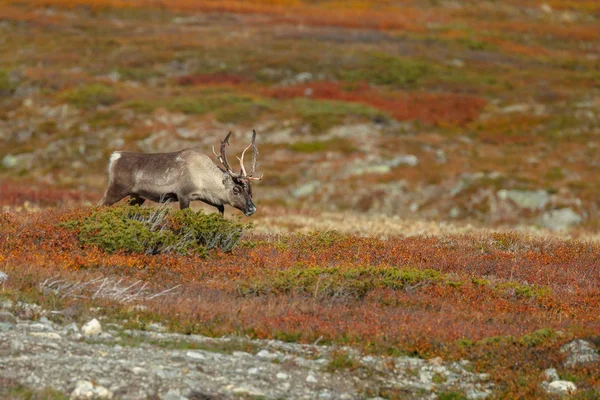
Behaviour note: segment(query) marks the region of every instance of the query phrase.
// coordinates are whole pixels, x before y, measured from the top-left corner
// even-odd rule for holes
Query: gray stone
[[[75,388],[72,392],[70,398],[71,400],[88,399],[113,399],[113,394],[109,390],[102,386],[98,386],[89,381],[85,380],[80,380],[76,382]]]
[[[393,168],[400,166],[409,166],[414,167],[418,165],[419,164],[419,160],[416,156],[412,155],[401,155],[396,157],[388,162],[388,165]]]
[[[169,390],[168,392],[160,397],[161,399],[162,400],[188,400],[188,398],[181,395],[178,391],[174,390]]]
[[[279,355],[275,353],[272,353],[265,349],[261,350],[255,355],[259,358],[270,360],[276,359],[279,358]]]
[[[10,347],[11,351],[16,352],[14,353],[19,353],[25,350],[25,345],[22,341],[15,339],[14,339],[10,341]]]
[[[2,167],[9,169],[20,170],[20,171],[29,169],[33,166],[34,160],[36,156],[32,153],[22,153],[16,155],[8,154],[3,157],[2,162]]]
[[[12,313],[5,311],[0,311],[0,322],[7,322],[16,323],[16,318]]]
[[[30,331],[29,336],[40,338],[55,340],[59,340],[63,338],[58,333],[54,332],[31,332]]]
[[[0,332],[6,332],[12,329],[14,329],[14,324],[7,322],[0,322]]]
[[[497,194],[500,199],[505,200],[509,200],[515,203],[520,208],[531,210],[541,210],[550,202],[550,195],[544,190],[531,191],[523,190],[511,190],[501,189]]]
[[[564,362],[564,366],[571,367],[591,363],[600,362],[600,357],[597,351],[592,344],[585,340],[577,339],[565,345],[561,348],[561,352],[567,354],[567,358]]]
[[[79,328],[78,328],[76,323],[73,322],[65,326],[64,329],[65,333],[70,334],[80,333],[79,332]]]
[[[316,181],[312,181],[310,182],[302,185],[292,190],[292,196],[296,198],[300,198],[309,196],[315,192],[317,188],[321,185],[320,182]]]
[[[575,225],[580,224],[584,219],[571,208],[570,207],[550,211],[543,214],[540,219],[540,224],[545,227],[551,230],[565,230]]]
[[[16,167],[18,163],[18,158],[11,154],[8,154],[3,157],[2,161],[2,165],[4,168],[11,169]]]
[[[0,284],[2,284],[8,280],[8,275],[5,273],[1,271],[0,272]]]
[[[186,352],[186,357],[192,360],[197,361],[202,361],[207,360],[207,356],[201,352],[197,351],[190,351]]]
[[[551,382],[555,381],[560,380],[556,369],[554,368],[549,368],[544,371],[544,375],[545,379],[547,382]]]

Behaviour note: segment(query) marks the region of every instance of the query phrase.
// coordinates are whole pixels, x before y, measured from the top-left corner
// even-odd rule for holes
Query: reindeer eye
[[[234,186],[233,191],[236,194],[240,194],[241,192],[241,188],[238,186]]]

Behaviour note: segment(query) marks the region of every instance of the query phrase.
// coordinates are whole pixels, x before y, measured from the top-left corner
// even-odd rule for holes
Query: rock
[[[30,169],[33,164],[35,156],[33,153],[23,153],[15,155],[8,154],[3,157],[2,162],[2,166],[8,169],[23,170]]]
[[[72,322],[74,323],[69,324],[64,327],[64,330],[66,334],[72,334],[79,333],[79,328],[78,328],[76,323]]]
[[[255,375],[259,374],[259,368],[253,367],[248,370],[248,374],[251,375]]]
[[[465,391],[465,397],[468,399],[484,399],[490,396],[491,395],[491,391],[487,390],[479,390],[472,388]]]
[[[273,360],[279,358],[279,354],[275,353],[272,353],[265,349],[261,350],[256,354],[256,357],[268,360]]]
[[[419,160],[416,156],[412,155],[400,155],[389,161],[388,164],[391,168],[394,168],[400,166],[409,166],[414,167],[418,165],[419,164]]]
[[[181,395],[178,391],[171,389],[165,394],[161,396],[161,400],[188,400],[188,398]]]
[[[301,73],[300,73],[295,76],[295,81],[299,83],[304,83],[313,80],[313,75],[309,72],[303,72]]]
[[[1,271],[0,272],[0,284],[2,284],[8,280],[8,275],[5,273]]]
[[[16,318],[12,313],[5,311],[0,311],[0,322],[7,322],[16,323]]]
[[[459,207],[455,206],[450,210],[450,211],[448,215],[450,219],[451,218],[454,219],[460,217],[461,213],[461,209]]]
[[[543,214],[540,219],[540,224],[545,227],[551,230],[564,230],[569,228],[582,222],[584,219],[571,208],[570,207],[550,211]]]
[[[14,324],[7,322],[0,322],[0,332],[6,332],[9,330],[14,329]]]
[[[444,164],[447,162],[447,158],[446,154],[443,149],[437,149],[435,154],[436,158],[436,161],[440,164]]]
[[[373,165],[361,167],[356,167],[352,168],[349,172],[350,175],[377,174],[383,174],[391,172],[391,166],[384,164],[380,164],[378,165]]]
[[[45,324],[41,323],[34,323],[30,325],[29,324],[29,329],[32,331],[36,332],[49,331],[53,330],[53,328]]]
[[[276,378],[281,380],[285,380],[289,379],[289,375],[285,373],[281,372],[280,372],[276,374]]]
[[[19,353],[25,350],[25,345],[23,342],[19,340],[14,339],[10,341],[10,348],[12,352]]]
[[[97,336],[101,334],[102,333],[102,329],[101,325],[98,320],[94,318],[85,324],[83,326],[81,330],[84,336]]]
[[[531,108],[532,107],[528,104],[513,104],[515,105],[510,105],[502,108],[501,111],[503,113],[523,113],[528,112]]]
[[[552,394],[562,395],[573,394],[577,391],[577,387],[573,382],[561,380],[557,380],[552,382],[548,384],[546,389],[547,393]]]
[[[2,166],[5,168],[10,169],[14,168],[17,164],[18,160],[15,156],[11,154],[6,154],[2,160]]]
[[[233,387],[231,388],[231,392],[237,395],[244,395],[258,397],[264,397],[265,393],[258,389],[251,386],[239,386],[237,387]]]
[[[54,332],[31,332],[30,331],[29,336],[43,338],[55,340],[59,340],[63,338],[58,333]]]
[[[317,378],[313,375],[312,374],[308,374],[305,380],[309,383],[316,383],[318,382]]]
[[[292,196],[296,198],[306,197],[309,196],[315,192],[317,188],[321,185],[321,183],[317,181],[312,181],[310,182],[302,185],[292,190]]]
[[[547,382],[551,382],[560,380],[560,379],[556,370],[557,369],[551,368],[544,370],[544,375],[545,379]]]
[[[144,368],[140,367],[135,366],[137,367],[133,367],[131,370],[135,375],[139,375],[146,374],[149,372]]]
[[[543,13],[551,14],[553,13],[553,9],[552,8],[549,4],[545,3],[543,3],[540,7],[541,11],[545,12]]]
[[[189,351],[187,352],[186,353],[186,357],[195,361],[202,361],[207,360],[207,359],[206,355],[198,351]]]
[[[561,348],[561,352],[566,353],[567,357],[563,364],[567,367],[571,367],[584,364],[599,362],[600,358],[597,351],[592,344],[585,340],[577,339],[565,345]]]
[[[544,190],[531,191],[519,190],[510,190],[502,189],[497,192],[498,199],[509,200],[516,204],[520,208],[532,210],[541,210],[550,202],[550,195]]]
[[[113,399],[113,394],[109,390],[102,386],[95,386],[92,382],[85,380],[79,380],[76,384],[74,389],[70,396],[70,400],[89,399]]]

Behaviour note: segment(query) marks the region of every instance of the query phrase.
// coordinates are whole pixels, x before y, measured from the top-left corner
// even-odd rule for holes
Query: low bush
[[[362,266],[336,267],[306,267],[299,265],[288,269],[273,272],[249,282],[245,281],[239,283],[238,288],[241,293],[246,295],[283,294],[293,294],[308,295],[318,297],[340,297],[363,298],[370,292],[377,289],[385,289],[400,290],[423,285],[427,283],[445,282],[444,274],[431,269],[421,270],[409,268]]]
[[[102,84],[89,84],[72,89],[67,91],[62,94],[61,98],[73,105],[84,108],[93,108],[100,105],[107,106],[117,103],[120,99],[113,87]]]
[[[136,206],[124,206],[120,207],[98,209],[82,220],[72,220],[62,224],[78,231],[78,240],[85,245],[94,245],[109,253],[119,252],[153,254],[175,252],[182,254],[189,253],[205,254],[207,250],[219,248],[226,252],[230,252],[238,243],[243,232],[248,226],[236,221],[231,221],[223,218],[218,214],[206,214],[201,211],[193,211],[189,209],[173,211],[167,206],[163,206],[156,208],[143,208]]]

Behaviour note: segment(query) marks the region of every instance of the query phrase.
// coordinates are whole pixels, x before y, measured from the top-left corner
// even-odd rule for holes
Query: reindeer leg
[[[134,206],[140,206],[144,203],[146,199],[142,198],[135,194],[133,194],[130,196],[129,205]]]
[[[116,203],[123,198],[127,196],[128,193],[124,192],[117,187],[113,186],[109,186],[106,191],[102,199],[98,204],[100,206],[108,206],[112,205]]]
[[[189,208],[190,203],[190,199],[188,197],[180,196],[179,195],[179,199],[180,209],[182,210],[188,208]]]

